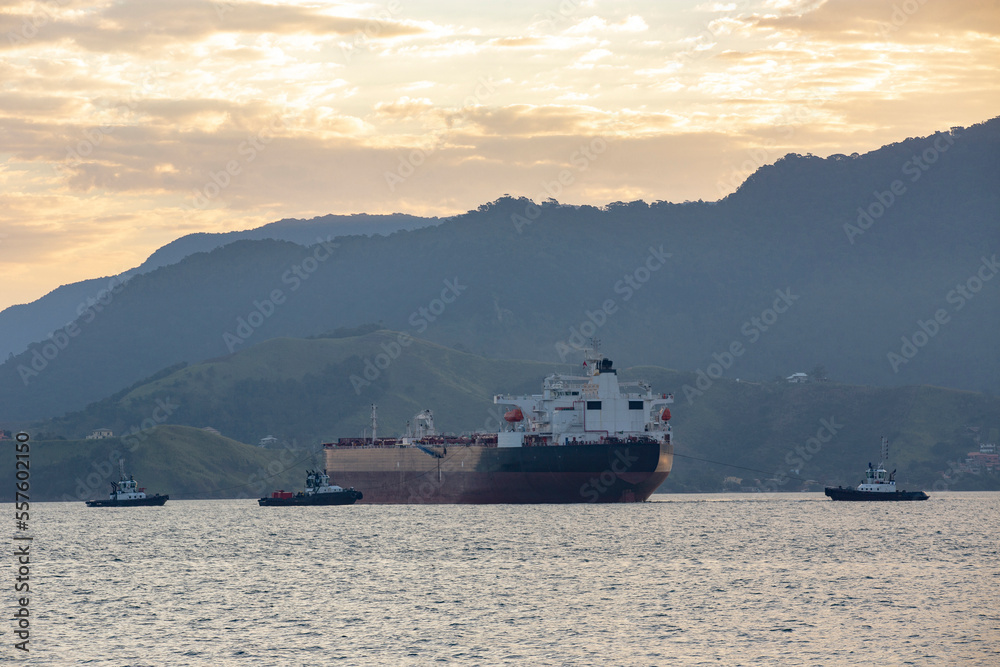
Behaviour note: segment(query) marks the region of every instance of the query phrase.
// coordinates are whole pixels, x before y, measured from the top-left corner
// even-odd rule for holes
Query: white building
[[[787,377],[786,381],[790,383],[803,383],[808,382],[808,374],[800,372]]]
[[[86,436],[86,439],[105,439],[114,437],[111,429],[95,429],[91,435]]]

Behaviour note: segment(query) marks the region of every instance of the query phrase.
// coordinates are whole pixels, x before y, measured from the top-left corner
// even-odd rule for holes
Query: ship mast
[[[594,376],[598,374],[600,361],[604,358],[600,351],[600,345],[601,341],[595,337],[590,338],[590,347],[584,351],[584,367],[588,368],[585,373],[589,376]]]
[[[377,416],[377,408],[374,402],[371,406],[372,437],[372,445],[376,445]]]
[[[884,436],[882,436],[881,443],[881,462],[879,467],[883,467],[887,463],[888,459],[888,439]]]

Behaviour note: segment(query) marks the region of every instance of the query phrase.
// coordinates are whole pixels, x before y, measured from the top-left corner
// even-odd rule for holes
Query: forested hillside
[[[603,207],[577,207],[505,197],[437,225],[375,237],[350,236],[306,247],[285,241],[239,241],[139,276],[66,327],[0,366],[0,420],[51,417],[85,406],[167,366],[228,355],[270,338],[307,336],[373,323],[487,357],[569,362],[572,348],[596,334],[610,353],[629,362],[706,372],[717,363],[719,376],[759,381],[824,366],[831,380],[885,386],[931,384],[996,393],[1000,376],[1000,279],[996,280],[1000,213],[1000,119],[902,142],[865,155],[818,157],[789,155],[757,171],[737,192],[719,202],[616,202]]]

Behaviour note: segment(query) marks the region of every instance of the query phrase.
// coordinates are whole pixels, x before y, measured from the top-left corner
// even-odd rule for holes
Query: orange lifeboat
[[[662,422],[663,421],[669,421],[671,418],[671,413],[669,409],[670,408],[664,408],[660,416]]]
[[[524,417],[521,409],[518,407],[508,411],[504,415],[504,419],[508,422],[513,423],[522,421]]]

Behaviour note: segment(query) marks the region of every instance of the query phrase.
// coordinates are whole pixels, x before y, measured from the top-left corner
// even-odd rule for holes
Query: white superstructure
[[[306,487],[304,493],[307,496],[328,493],[342,492],[344,489],[337,485],[331,485],[329,475],[325,471],[307,471]]]
[[[860,491],[896,493],[896,484],[894,479],[895,471],[888,473],[884,466],[888,458],[888,439],[882,436],[881,445],[881,460],[875,468],[870,463],[865,475],[865,480],[856,489]]]
[[[495,395],[494,404],[513,406],[504,416],[510,427],[498,434],[498,447],[515,447],[539,445],[572,445],[623,442],[639,440],[669,443],[671,438],[670,413],[666,406],[673,403],[673,394],[654,394],[650,385],[644,381],[620,382],[612,363],[595,348],[586,351],[583,376],[552,374],[544,380],[543,393],[529,396]]]
[[[124,459],[119,459],[120,475],[120,480],[117,482],[110,482],[112,489],[109,499],[115,501],[145,499],[146,495],[144,491],[137,488],[137,483],[131,475],[126,477],[124,469]]]

